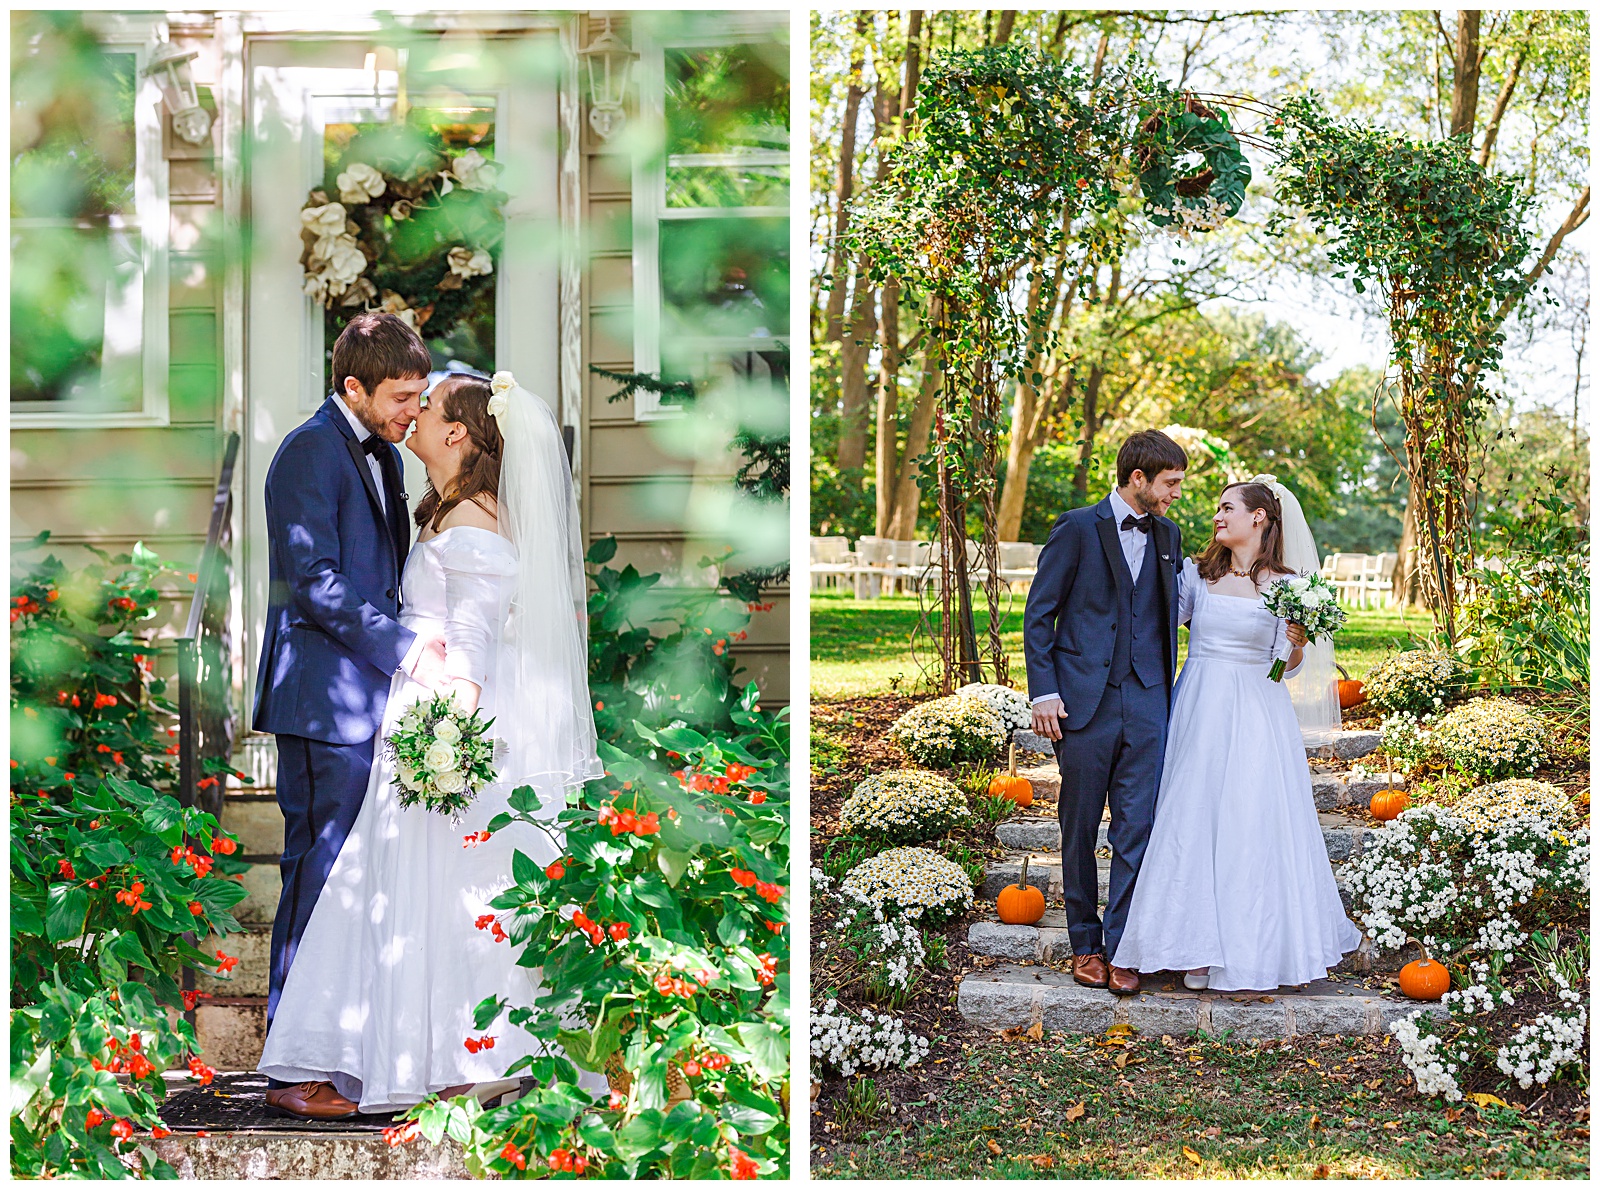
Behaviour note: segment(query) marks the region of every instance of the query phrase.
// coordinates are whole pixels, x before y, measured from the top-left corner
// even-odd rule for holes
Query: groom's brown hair
[[[1159,430],[1147,430],[1134,433],[1125,440],[1118,452],[1117,463],[1118,486],[1127,486],[1135,469],[1142,472],[1147,481],[1152,481],[1164,470],[1186,471],[1188,466],[1187,454],[1179,444]]]
[[[334,392],[344,397],[346,378],[354,377],[370,397],[385,379],[419,379],[427,376],[432,368],[432,360],[427,348],[413,328],[397,315],[372,312],[355,315],[335,341],[332,353],[332,379]]]

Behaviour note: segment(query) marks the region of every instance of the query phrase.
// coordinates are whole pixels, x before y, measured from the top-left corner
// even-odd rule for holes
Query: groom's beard
[[[1138,513],[1156,516],[1162,515],[1152,496],[1144,492],[1135,490],[1132,503]]]
[[[366,405],[359,406],[352,404],[348,395],[345,399],[347,405],[358,421],[369,433],[387,441],[387,437],[384,431],[386,427],[384,422],[375,419]]]

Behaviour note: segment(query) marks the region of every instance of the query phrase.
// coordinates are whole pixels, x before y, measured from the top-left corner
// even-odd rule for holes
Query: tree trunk
[[[898,313],[898,284],[890,280],[881,292],[880,340],[875,447],[875,522],[877,535],[882,536],[892,516],[892,506],[898,460],[898,373],[900,365],[900,337]]]
[[[865,262],[859,262],[853,307],[842,337],[840,354],[841,376],[841,421],[837,465],[840,470],[863,467],[865,463],[868,414],[871,396],[867,373],[867,362],[876,337],[875,291],[865,278]]]
[[[997,539],[1004,542],[1019,541],[1028,477],[1037,446],[1031,435],[1013,434],[1008,445],[1006,476],[997,516]]]
[[[1083,434],[1080,446],[1079,460],[1074,476],[1073,485],[1077,498],[1077,507],[1088,503],[1088,476],[1093,456],[1097,430],[1099,393],[1104,376],[1104,369],[1097,364],[1092,366],[1085,386],[1083,402]]]
[[[825,319],[825,333],[828,340],[841,341],[848,285],[848,267],[843,240],[848,228],[848,205],[853,196],[855,143],[860,104],[864,94],[860,81],[863,64],[859,47],[851,54],[850,75],[841,140],[833,250],[830,264],[832,279]],[[857,15],[857,36],[863,39],[870,30],[869,15],[864,12]]]
[[[880,530],[880,535],[900,540],[915,539],[921,495],[917,481],[920,473],[920,459],[928,449],[942,378],[942,355],[937,341],[930,338],[928,347],[924,353],[921,382],[908,429],[906,443],[894,479],[894,493],[888,521]],[[937,302],[928,314],[931,321],[938,318]]]
[[[1482,59],[1479,50],[1479,33],[1481,12],[1474,10],[1459,10],[1458,25],[1453,47],[1454,53],[1453,85],[1450,136],[1465,134],[1470,142],[1475,128],[1480,74]]]
[[[1016,10],[1003,10],[994,40],[994,45],[1002,45],[1008,42],[1012,34],[1017,13]]]
[[[1416,605],[1421,602],[1422,586],[1417,569],[1422,562],[1415,500],[1408,496],[1403,519],[1403,530],[1399,550],[1399,558],[1393,580],[1395,600],[1403,607]]]

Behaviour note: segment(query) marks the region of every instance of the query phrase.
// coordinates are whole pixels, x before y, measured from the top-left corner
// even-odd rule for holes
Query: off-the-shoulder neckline
[[[419,540],[418,545],[428,545],[436,542],[447,534],[460,530],[464,530],[481,533],[493,538],[509,547],[510,543],[504,536],[495,531],[472,525],[454,525],[441,530],[429,538]]]

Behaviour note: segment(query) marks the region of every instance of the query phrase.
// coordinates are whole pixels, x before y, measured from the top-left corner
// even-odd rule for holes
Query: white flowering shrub
[[[1475,698],[1454,708],[1439,719],[1432,733],[1432,743],[1439,757],[1460,771],[1490,780],[1534,771],[1546,758],[1545,733],[1538,719],[1518,704],[1507,698]]]
[[[1032,722],[1032,704],[1025,694],[1010,687],[995,684],[971,683],[958,689],[955,695],[978,698],[999,715],[1004,729],[1008,734],[1019,729],[1030,727]]]
[[[841,883],[843,894],[860,897],[873,906],[895,907],[931,924],[941,922],[971,906],[973,886],[971,879],[961,866],[928,849],[915,847],[900,847],[887,850],[862,862],[848,872]]]
[[[857,892],[834,887],[832,881],[816,867],[811,869],[813,915],[823,912],[829,919],[827,935],[816,940],[813,974],[823,984],[862,983],[869,998],[891,1004],[909,997],[927,960],[926,946],[917,922],[922,913],[868,899]]]
[[[1498,1070],[1526,1087],[1553,1077],[1581,1055],[1588,1016],[1583,1011],[1542,1014],[1504,1038],[1506,1013],[1517,1001],[1503,976],[1533,930],[1545,930],[1558,919],[1588,921],[1589,831],[1567,829],[1550,817],[1425,805],[1412,807],[1364,840],[1362,852],[1347,868],[1357,916],[1380,948],[1396,948],[1412,937],[1451,968],[1456,985],[1442,997],[1447,1019],[1416,1011],[1390,1026],[1420,1093],[1459,1102],[1466,1073]],[[1564,979],[1551,969],[1565,1005],[1578,1005]],[[1510,799],[1503,791],[1480,799],[1485,806],[1504,807]],[[1526,811],[1539,793],[1519,805]]]
[[[937,838],[970,821],[972,816],[965,793],[951,781],[936,773],[919,770],[900,770],[870,776],[858,784],[840,810],[840,826],[846,832],[880,838],[899,843],[914,843]]]
[[[914,762],[928,768],[945,769],[959,763],[991,760],[999,755],[1008,737],[1000,715],[982,699],[959,694],[918,704],[902,715],[890,729],[889,738]]]
[[[1477,951],[1487,953],[1510,952],[1525,941],[1528,933],[1555,919],[1588,914],[1589,837],[1586,828],[1569,832],[1547,820],[1515,817],[1481,830],[1446,806],[1413,805],[1387,826],[1369,833],[1347,871],[1357,917],[1380,948],[1394,949],[1413,936],[1440,958]]]
[[[1440,713],[1449,694],[1458,687],[1466,671],[1459,661],[1450,654],[1433,650],[1409,650],[1395,654],[1376,665],[1364,681],[1364,694],[1377,708],[1386,712],[1408,711],[1418,716]]]
[[[856,1012],[830,998],[810,1018],[810,1051],[813,1062],[847,1077],[860,1070],[903,1069],[916,1065],[929,1053],[930,1044],[926,1038],[909,1031],[903,1021],[887,1013],[880,1014],[866,1008]]]
[[[1522,778],[1514,778],[1477,787],[1462,795],[1450,808],[1454,815],[1465,820],[1474,830],[1489,831],[1499,824],[1517,818],[1534,818],[1557,824],[1570,820],[1573,811],[1571,802],[1559,788],[1545,782]]]
[[[1409,773],[1433,757],[1433,736],[1427,725],[1431,720],[1431,716],[1418,717],[1410,711],[1400,711],[1385,715],[1381,725],[1381,747],[1400,772]]]

